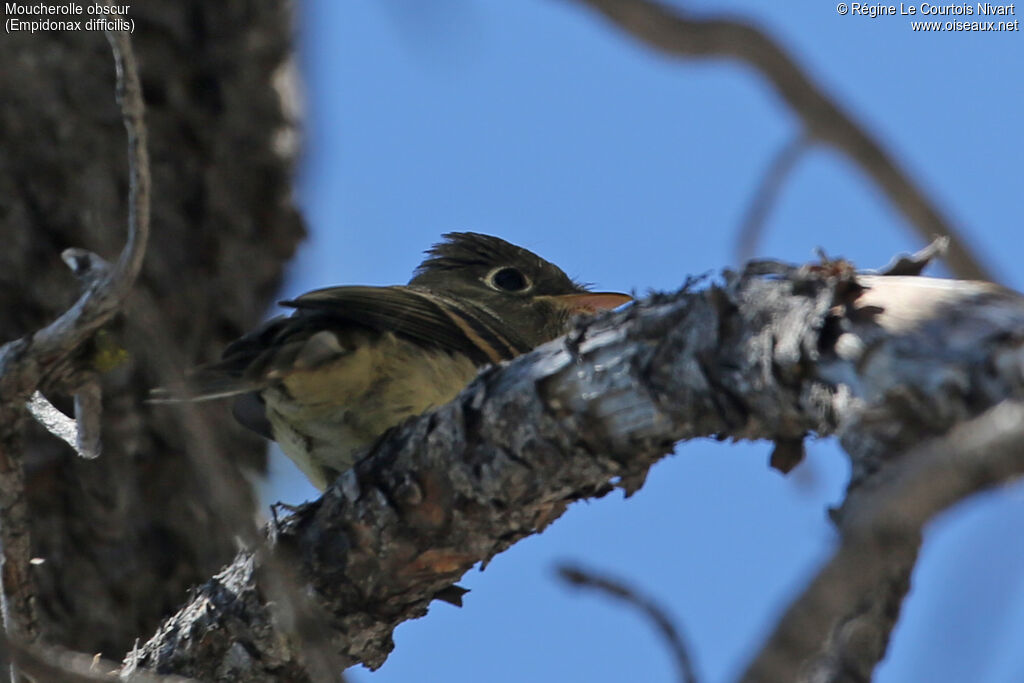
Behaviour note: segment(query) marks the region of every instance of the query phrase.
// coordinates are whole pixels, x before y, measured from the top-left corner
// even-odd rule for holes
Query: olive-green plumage
[[[631,299],[626,294],[589,292],[566,276],[562,270],[529,251],[495,237],[474,233],[451,233],[431,249],[407,286],[342,286],[313,291],[282,304],[297,309],[291,316],[272,319],[227,347],[220,362],[196,370],[190,377],[187,401],[236,396],[235,416],[245,425],[277,441],[317,488],[324,489],[332,477],[348,468],[385,431],[405,419],[450,401],[475,375],[480,366],[512,358],[564,333],[573,314],[614,307]]]

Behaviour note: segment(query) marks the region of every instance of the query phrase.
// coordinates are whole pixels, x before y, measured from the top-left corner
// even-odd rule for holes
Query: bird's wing
[[[203,400],[239,395],[261,390],[294,370],[307,370],[334,359],[347,352],[360,335],[390,332],[433,348],[464,354],[479,365],[509,359],[530,349],[512,330],[508,330],[492,315],[480,307],[412,287],[341,286],[313,291],[281,304],[297,309],[293,315],[271,320],[227,346],[220,361],[197,368],[190,373],[184,387],[154,390],[153,397],[156,401]]]
[[[336,324],[354,324],[378,331],[390,331],[428,346],[465,354],[479,364],[509,359],[530,349],[517,334],[484,309],[465,301],[460,301],[415,287],[397,286],[386,287],[344,286],[313,291],[281,304],[296,308],[299,314],[289,320],[308,318],[318,324],[326,320]]]

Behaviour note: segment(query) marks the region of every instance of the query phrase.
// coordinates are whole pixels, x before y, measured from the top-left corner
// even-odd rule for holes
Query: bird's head
[[[469,232],[457,232],[444,235],[445,240],[426,251],[427,257],[416,270],[410,284],[462,301],[468,301],[483,308],[502,321],[532,347],[568,332],[568,323],[574,314],[592,313],[617,307],[632,300],[631,296],[615,292],[592,292],[572,280],[557,266],[530,251],[493,236]]]

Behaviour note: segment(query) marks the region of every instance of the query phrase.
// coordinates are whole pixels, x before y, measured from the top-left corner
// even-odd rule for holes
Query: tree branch
[[[872,490],[861,489],[846,501],[852,512],[841,517],[842,544],[803,594],[792,604],[742,679],[749,682],[768,681],[869,680],[874,663],[884,655],[889,633],[898,616],[899,598],[885,617],[865,608],[865,598],[894,587],[900,598],[907,589],[923,528],[934,516],[963,499],[1024,474],[1024,404],[1007,400],[940,438],[911,451],[890,469],[884,482]]]
[[[697,18],[676,7],[671,8],[650,0],[578,0],[638,40],[663,53],[684,57],[732,57],[760,72],[801,120],[808,136],[830,145],[845,155],[876,183],[924,242],[929,242],[937,235],[950,237],[950,245],[946,261],[955,276],[967,279],[992,280],[992,276],[958,231],[928,196],[873,137],[820,88],[786,50],[752,23],[733,18]]]
[[[669,452],[678,439],[717,434],[754,438],[797,437],[808,431],[831,432],[831,390],[762,382],[764,357],[777,337],[795,362],[817,334],[812,327],[833,304],[833,287],[824,281],[808,284],[806,295],[789,296],[793,287],[755,277],[723,289],[661,297],[608,318],[584,323],[566,339],[547,345],[507,365],[487,370],[451,404],[394,429],[362,463],[342,476],[318,502],[302,507],[275,529],[277,551],[290,558],[329,615],[335,646],[346,662],[380,666],[392,646],[391,633],[399,622],[423,615],[433,597],[450,586],[476,562],[485,562],[520,539],[538,531],[560,515],[573,500],[607,494],[616,482],[628,490],[635,489],[652,463]],[[274,635],[254,557],[246,553],[208,584],[144,646],[129,657],[126,672],[141,667],[202,678],[229,674],[247,680],[306,680],[289,652]],[[733,294],[758,301],[758,307],[738,309]],[[260,654],[245,660],[243,670],[233,658],[238,651]],[[740,321],[759,315],[759,324]],[[784,325],[786,319],[807,324]]]
[[[752,199],[745,212],[741,223],[736,242],[736,263],[745,263],[755,256],[767,217],[786,179],[802,156],[807,152],[811,145],[811,141],[805,134],[796,137],[780,148],[765,171]]]
[[[32,417],[50,433],[67,443],[81,457],[91,459],[99,456],[99,442],[96,437],[97,426],[95,422],[99,417],[100,401],[98,384],[90,383],[87,388],[76,394],[76,420],[64,414],[38,391],[32,394],[27,404],[27,408]],[[92,433],[87,437],[87,429],[80,429],[80,425],[91,425]],[[87,403],[90,407],[79,409],[79,405]]]
[[[0,402],[24,401],[44,382],[60,386],[73,378],[74,372],[67,364],[69,357],[97,330],[110,320],[122,306],[141,267],[149,234],[150,178],[143,101],[137,68],[128,33],[115,31],[106,33],[114,55],[118,81],[117,92],[128,137],[129,187],[128,235],[126,243],[114,268],[107,269],[99,257],[79,249],[65,251],[65,259],[86,286],[78,300],[54,322],[32,335],[0,347]]]
[[[676,666],[679,681],[683,683],[697,683],[697,678],[688,649],[680,632],[666,613],[656,602],[639,594],[627,585],[604,576],[600,576],[576,567],[566,565],[558,568],[559,576],[568,583],[574,586],[590,588],[623,601],[639,610],[656,628],[669,648]]]
[[[131,4],[136,30],[131,39],[143,83],[152,178],[152,216],[144,265],[125,306],[71,357],[101,373],[103,457],[93,462],[78,458],[61,442],[26,422],[22,445],[34,556],[47,560],[31,568],[38,589],[40,626],[48,642],[120,659],[138,636],[148,637],[189,588],[209,578],[238,552],[237,532],[228,529],[218,509],[224,493],[195,466],[196,436],[170,413],[156,414],[143,400],[149,388],[163,381],[158,370],[165,360],[180,364],[170,377],[180,377],[183,368],[213,358],[227,342],[257,324],[281,283],[282,269],[305,232],[290,193],[295,150],[279,143],[295,133],[289,83],[295,79],[293,17],[295,4],[286,0],[223,2],[184,1]],[[113,267],[126,240],[128,178],[125,129],[117,101],[110,49],[101,32],[35,32],[6,36],[0,43],[0,91],[9,94],[0,110],[4,250],[0,251],[0,344],[40,329],[60,316],[90,282],[74,283],[67,273],[99,271],[82,259],[101,254]],[[227,414],[206,412],[205,448],[242,491],[234,514],[255,529],[256,494],[245,474],[263,472],[267,457],[260,438],[239,428]],[[81,394],[76,387],[40,387],[88,435],[67,399]],[[69,271],[54,263],[64,246],[88,247],[93,253],[68,249]],[[147,330],[151,317],[162,321],[155,334]]]
[[[656,296],[623,312],[580,323],[572,333],[506,365],[487,370],[451,404],[393,429],[354,469],[342,475],[320,500],[302,507],[275,527],[275,552],[296,568],[327,614],[335,646],[345,662],[379,666],[392,648],[391,633],[399,622],[424,615],[430,602],[477,562],[485,563],[520,539],[543,529],[577,499],[605,495],[617,485],[628,493],[638,488],[651,464],[672,450],[675,441],[706,436],[798,442],[805,434],[839,434],[854,464],[854,487],[887,470],[881,454],[902,454],[901,444],[920,442],[1022,390],[1016,339],[1024,337],[1024,304],[1019,296],[991,285],[910,277],[856,276],[848,263],[832,262],[798,268],[763,261],[707,290]],[[306,680],[293,652],[274,633],[256,560],[248,552],[202,588],[151,640],[130,656],[126,671],[141,667],[199,677],[229,675],[251,680]]]

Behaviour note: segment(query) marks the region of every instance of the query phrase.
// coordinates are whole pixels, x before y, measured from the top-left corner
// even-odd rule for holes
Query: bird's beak
[[[574,313],[587,313],[592,314],[605,310],[609,310],[633,301],[633,297],[626,294],[614,292],[587,292],[574,294],[560,295],[551,297],[557,304],[562,306]]]

